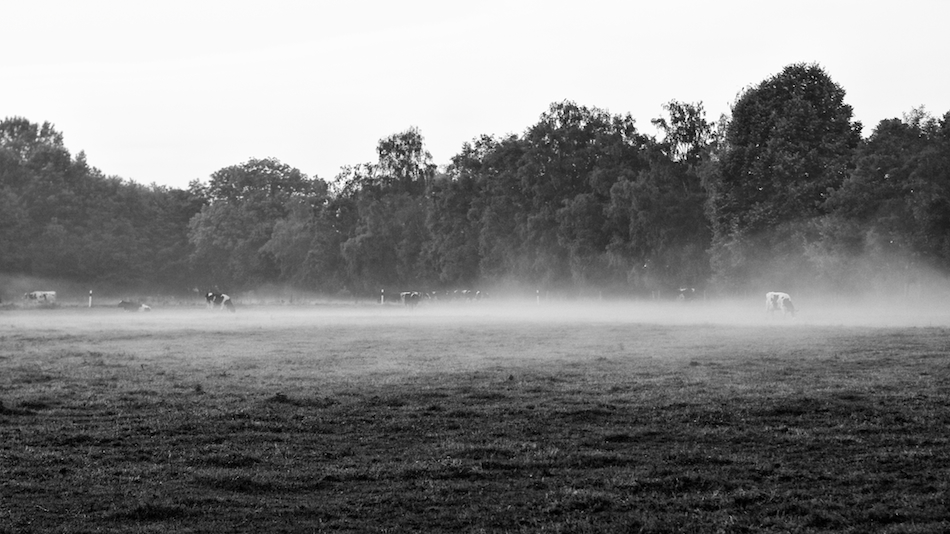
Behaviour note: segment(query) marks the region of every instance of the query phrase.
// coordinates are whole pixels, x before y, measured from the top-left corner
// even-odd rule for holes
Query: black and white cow
[[[766,295],[766,313],[769,315],[773,315],[777,312],[781,311],[783,316],[790,315],[794,317],[796,311],[789,294],[782,292],[768,292]]]
[[[133,311],[146,312],[151,311],[151,307],[143,303],[122,300],[117,306],[127,311]]]
[[[222,310],[226,309],[232,313],[236,311],[233,303],[227,294],[216,292],[208,292],[206,295],[207,308],[212,309],[218,308]]]
[[[422,293],[415,291],[400,292],[400,297],[404,305],[410,307],[414,307],[419,304],[419,303],[422,298]]]

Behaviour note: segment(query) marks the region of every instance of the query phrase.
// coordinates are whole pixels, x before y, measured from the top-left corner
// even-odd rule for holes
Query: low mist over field
[[[53,309],[36,309],[18,302],[0,311],[0,326],[67,329],[126,328],[146,329],[206,327],[240,330],[247,328],[285,328],[346,322],[365,324],[445,325],[500,322],[553,323],[637,323],[667,325],[718,325],[760,327],[829,326],[901,327],[950,327],[950,301],[937,294],[928,297],[912,298],[883,297],[827,298],[818,295],[793,299],[796,309],[794,316],[778,312],[766,313],[764,296],[729,299],[699,298],[691,302],[640,300],[613,301],[594,299],[549,300],[493,298],[476,302],[423,302],[412,308],[399,303],[343,302],[297,296],[292,303],[248,304],[235,296],[236,313],[207,309],[203,300],[182,298],[150,298],[151,312],[126,312],[103,302],[120,299],[96,299],[94,308],[88,309],[84,300],[61,300]]]

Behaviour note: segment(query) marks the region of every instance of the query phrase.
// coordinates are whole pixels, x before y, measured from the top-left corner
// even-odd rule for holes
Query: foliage
[[[922,109],[916,109],[902,119],[882,120],[872,134],[860,147],[855,158],[856,168],[832,195],[828,203],[834,213],[822,227],[821,239],[808,250],[810,260],[817,263],[822,276],[831,279],[846,279],[849,285],[895,286],[900,289],[915,281],[921,268],[936,268],[945,272],[950,266],[950,132],[950,112],[937,121]],[[847,276],[845,271],[858,265],[859,276]]]
[[[659,138],[639,133],[632,117],[567,101],[554,103],[521,133],[498,137],[482,135],[463,145],[446,168],[437,169],[417,127],[380,139],[375,162],[347,166],[330,185],[276,159],[256,159],[223,168],[183,190],[141,185],[104,174],[87,163],[85,153],[71,155],[55,127],[12,117],[0,122],[0,272],[59,278],[94,285],[159,288],[178,292],[198,286],[239,291],[277,283],[330,294],[378,294],[379,290],[455,290],[497,285],[574,294],[673,295],[678,288],[708,286],[729,292],[782,288],[791,291],[818,282],[823,289],[850,291],[860,287],[907,287],[918,282],[920,270],[950,271],[950,114],[936,119],[919,107],[901,119],[886,119],[863,141],[843,91],[818,65],[794,64],[740,94],[729,117],[707,121],[703,104],[672,100],[662,105],[664,116],[653,119]]]
[[[281,273],[278,255],[286,261],[290,254],[280,244],[287,244],[286,238],[269,246],[275,226],[292,212],[291,207],[301,202],[319,203],[326,198],[327,186],[323,181],[310,179],[298,170],[273,159],[251,159],[246,163],[221,169],[212,175],[208,188],[209,203],[189,221],[189,239],[194,248],[191,258],[197,277],[204,286],[247,287],[278,279]],[[285,265],[282,272],[292,278],[291,272],[297,267]],[[287,222],[283,222],[282,231],[286,232]]]
[[[686,263],[664,262],[653,282],[666,288],[682,284],[688,270],[704,271],[703,193],[693,168],[696,158],[670,162],[657,142],[637,132],[633,119],[566,101],[554,104],[524,135],[497,139],[484,137],[464,146],[432,193],[433,203],[429,221],[434,233],[445,232],[433,248],[445,282],[518,280],[551,289],[606,287],[646,290],[650,284],[632,274],[657,257],[672,259],[686,249],[693,250]],[[675,103],[676,109],[688,109],[701,115],[701,107]],[[677,117],[671,119],[670,128],[685,128]]]
[[[431,163],[431,154],[425,150],[422,136],[416,128],[381,139],[377,148],[378,162],[350,169],[348,175],[340,177],[343,184],[341,189],[343,198],[355,211],[351,227],[347,229],[346,240],[342,242],[341,251],[345,267],[345,276],[350,290],[373,293],[379,288],[392,285],[415,286],[429,280],[423,253],[427,240],[425,191],[434,178],[435,165]]]
[[[710,185],[709,211],[713,229],[713,258],[715,273],[722,284],[782,282],[792,284],[803,281],[786,275],[798,273],[807,277],[802,246],[808,239],[808,221],[828,212],[828,195],[844,181],[860,139],[861,124],[852,122],[852,108],[843,102],[845,93],[818,65],[795,64],[743,93],[734,105],[716,178]]]
[[[189,272],[183,260],[188,249],[185,231],[188,221],[202,202],[190,192],[157,187],[146,187],[114,177],[106,177],[99,170],[88,166],[84,152],[73,157],[63,145],[63,136],[49,123],[37,125],[21,118],[8,118],[0,123],[0,248],[0,272],[48,276],[119,287],[166,287],[182,289],[189,281]]]

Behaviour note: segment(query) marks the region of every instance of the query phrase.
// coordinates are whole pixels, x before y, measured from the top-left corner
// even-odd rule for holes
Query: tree
[[[149,243],[142,238],[149,221],[142,214],[141,194],[136,185],[114,178],[108,178],[87,164],[85,154],[80,152],[74,159],[63,144],[63,137],[51,124],[36,125],[24,119],[14,118],[0,122],[0,201],[7,204],[0,219],[0,242],[7,241],[1,268],[9,271],[68,278],[85,281],[108,281],[113,284],[140,282],[148,277],[150,264],[146,258]]]
[[[938,122],[922,108],[917,108],[900,119],[882,120],[856,153],[855,168],[841,186],[830,196],[828,204],[832,211],[820,225],[820,239],[808,248],[808,256],[822,278],[838,287],[899,287],[916,277],[919,270],[926,266],[947,269],[950,265],[950,156],[949,113]]]
[[[345,283],[340,248],[343,241],[342,234],[335,228],[332,216],[333,211],[329,199],[315,197],[305,200],[297,200],[291,205],[289,214],[276,222],[270,239],[261,250],[273,255],[280,270],[280,280],[290,283],[297,287],[326,292],[335,292],[342,288]]]
[[[523,153],[523,145],[516,135],[500,139],[484,135],[463,145],[461,152],[454,157],[444,173],[437,176],[428,192],[428,209],[426,224],[430,239],[426,245],[425,259],[439,285],[450,287],[473,287],[483,281],[495,281],[515,272],[520,250],[520,240],[515,229],[520,223],[516,219],[523,210],[524,197],[514,174],[519,159]]]
[[[860,140],[860,123],[852,122],[852,108],[844,102],[845,92],[817,65],[794,64],[742,94],[734,106],[726,135],[726,148],[721,158],[718,179],[710,184],[710,215],[714,234],[712,252],[715,271],[721,284],[793,283],[798,274],[807,276],[802,245],[815,237],[804,223],[828,212],[826,202],[831,191],[841,185],[851,165],[853,153]]]
[[[589,108],[566,101],[554,104],[524,136],[525,149],[517,170],[530,209],[523,226],[523,248],[530,261],[529,278],[546,285],[584,285],[602,282],[607,264],[606,248],[609,240],[606,213],[611,188],[624,172],[636,171],[645,165],[641,152],[646,140],[638,133],[631,115],[613,115],[601,109]]]
[[[380,140],[377,147],[378,161],[376,169],[383,186],[416,196],[423,194],[433,177],[436,167],[432,162],[432,155],[425,149],[424,140],[418,128],[412,127],[405,131]]]
[[[478,197],[476,177],[462,171],[436,176],[429,190],[426,218],[426,228],[430,238],[424,251],[425,259],[440,284],[473,287],[479,277],[479,264],[480,258],[478,236],[479,231],[477,201]]]
[[[411,129],[380,140],[377,148],[378,162],[350,168],[346,176],[341,177],[341,192],[355,207],[357,215],[353,229],[341,246],[350,287],[362,292],[374,292],[381,286],[423,284],[430,278],[423,253],[428,237],[425,224],[426,216],[425,189],[434,177],[435,166],[431,161],[431,155],[424,147],[424,141],[418,129]]]
[[[195,247],[191,257],[195,271],[201,273],[200,282],[208,286],[250,286],[278,279],[281,271],[272,250],[264,247],[271,239],[275,224],[289,214],[296,202],[326,195],[327,185],[319,180],[311,180],[297,169],[273,159],[252,159],[243,164],[224,168],[212,174],[207,191],[210,201],[190,222],[189,241]]]
[[[660,146],[663,151],[671,161],[682,162],[691,167],[698,165],[707,152],[715,134],[714,125],[706,120],[704,108],[702,103],[686,103],[673,100],[663,105],[670,118],[656,118],[651,121],[664,136]]]

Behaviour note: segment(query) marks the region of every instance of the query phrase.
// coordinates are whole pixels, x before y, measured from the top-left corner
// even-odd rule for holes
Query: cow
[[[151,311],[151,307],[143,303],[134,302],[122,300],[117,306],[127,311],[133,311],[146,312]]]
[[[401,292],[400,295],[402,301],[405,306],[412,307],[418,305],[422,297],[422,293],[415,291],[408,291],[404,292]]]
[[[777,312],[781,311],[783,316],[790,315],[794,318],[796,311],[789,294],[782,292],[768,292],[766,295],[766,314],[773,315]]]
[[[695,288],[687,287],[681,287],[678,294],[677,299],[681,302],[688,302],[694,300],[696,295],[696,291]]]
[[[206,293],[206,297],[207,307],[210,309],[218,308],[222,310],[226,309],[232,313],[236,311],[233,303],[228,295],[221,293],[213,291]]]

